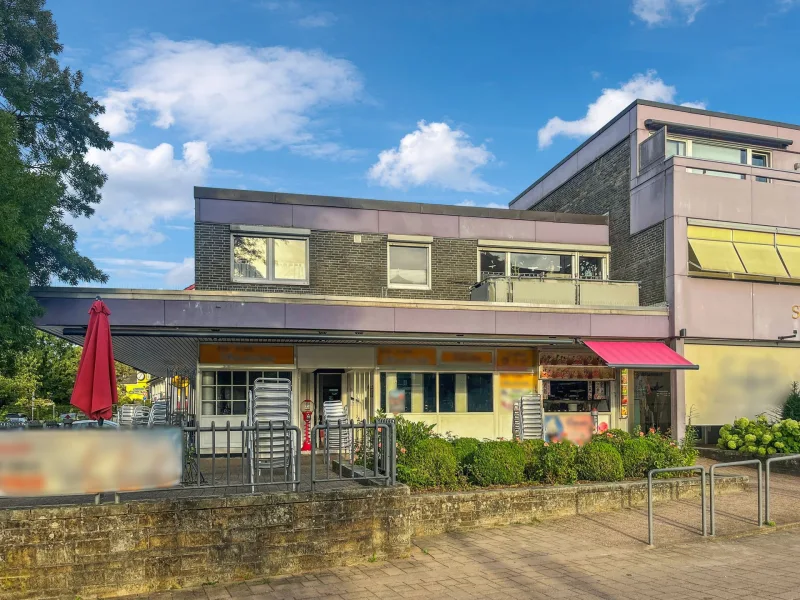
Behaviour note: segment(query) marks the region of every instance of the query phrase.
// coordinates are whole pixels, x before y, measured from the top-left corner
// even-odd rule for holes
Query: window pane
[[[217,400],[231,400],[231,387],[217,387]]]
[[[245,402],[233,402],[233,406],[232,415],[245,415],[246,411],[247,403]]]
[[[492,276],[505,275],[506,271],[506,252],[498,252],[480,251],[480,265],[481,279]]]
[[[517,253],[510,253],[511,267],[511,275],[557,277],[563,278],[572,276],[572,255]]]
[[[381,372],[380,375],[380,411],[387,412],[386,399],[387,392],[386,387],[386,373]]]
[[[767,156],[763,154],[753,153],[752,156],[752,165],[759,167],[768,167],[768,161]]]
[[[428,247],[393,246],[389,246],[389,283],[401,285],[428,285]]]
[[[442,373],[439,376],[439,412],[455,412],[456,382],[456,374]]]
[[[246,371],[234,371],[232,377],[234,385],[247,385],[247,375]]]
[[[436,374],[432,373],[426,373],[422,374],[423,380],[423,411],[427,413],[436,413]]]
[[[686,143],[682,141],[672,140],[668,139],[666,143],[666,153],[667,157],[676,155],[681,156],[686,156]]]
[[[254,384],[255,380],[262,377],[263,373],[259,371],[250,371],[248,374],[248,385],[252,386]]]
[[[603,261],[603,257],[593,257],[581,256],[579,260],[579,278],[584,279],[602,279],[603,273],[602,267]]]
[[[231,371],[218,371],[217,376],[217,383],[220,385],[231,385]]]
[[[467,374],[466,378],[467,384],[467,406],[468,412],[493,412],[493,376],[489,373],[483,374]]]
[[[232,398],[235,400],[247,400],[247,386],[234,386],[233,389],[233,393]]]
[[[306,252],[307,244],[306,240],[288,239],[274,239],[273,242],[274,279],[305,281],[307,277],[306,268]]]
[[[735,147],[722,146],[694,141],[692,147],[692,156],[697,158],[721,161],[732,163],[742,163],[746,164],[746,153],[747,152]],[[744,151],[744,159],[741,157]]]
[[[230,415],[232,409],[231,402],[227,401],[222,402],[217,402],[217,415]]]
[[[267,265],[267,238],[259,238],[236,236],[234,238],[234,277],[243,278],[268,278]]]

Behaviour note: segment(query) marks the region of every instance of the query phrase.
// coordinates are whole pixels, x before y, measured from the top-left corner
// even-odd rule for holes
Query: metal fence
[[[707,534],[706,511],[706,468],[703,466],[688,466],[684,467],[675,467],[649,470],[648,475],[647,496],[648,508],[648,542],[650,546],[654,545],[653,503],[653,475],[661,473],[684,472],[694,472],[699,471],[701,483],[700,493],[701,497],[701,520],[702,534],[705,538]]]
[[[313,441],[318,441],[321,449],[321,453],[311,455],[311,489],[315,490],[318,484],[349,480],[381,483],[385,485],[394,485],[396,481],[396,433],[394,421],[390,419],[378,419],[371,423],[364,420],[357,422],[352,421],[320,424],[313,427],[311,436]],[[320,470],[320,459],[324,468]]]
[[[790,454],[792,455],[772,456],[765,461],[765,474],[764,478],[765,486],[765,515],[764,520],[767,524],[771,524],[770,513],[771,507],[770,484],[770,479],[771,465],[776,462],[781,462],[795,460],[800,460],[800,454]]]
[[[715,497],[715,480],[714,476],[717,469],[739,466],[757,465],[758,475],[758,484],[757,489],[758,493],[757,506],[758,515],[757,520],[759,527],[762,526],[762,465],[760,459],[752,459],[750,460],[739,461],[724,463],[716,463],[712,465],[709,470],[710,478],[710,535],[715,537],[716,533],[715,508],[716,504]]]

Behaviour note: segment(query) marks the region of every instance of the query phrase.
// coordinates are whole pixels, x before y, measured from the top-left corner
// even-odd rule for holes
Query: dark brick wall
[[[648,305],[666,302],[665,277],[665,233],[664,224],[660,223],[634,235],[630,236],[630,142],[626,140],[612,149],[535,205],[534,210],[591,214],[609,214],[610,223],[609,232],[611,251],[609,272],[611,279],[641,282],[640,304]]]
[[[477,240],[435,238],[432,244],[432,289],[427,291],[387,289],[387,270],[388,236],[380,234],[360,234],[362,243],[354,243],[354,233],[323,231],[312,231],[309,241],[310,284],[306,286],[280,285],[266,285],[231,282],[230,229],[226,224],[195,223],[196,290],[223,290],[373,297],[396,297],[414,299],[469,300],[469,287],[475,283],[477,268]]]

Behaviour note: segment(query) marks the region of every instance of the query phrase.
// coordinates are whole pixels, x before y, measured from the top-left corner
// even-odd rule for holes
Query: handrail
[[[765,461],[766,466],[765,471],[765,517],[764,519],[767,524],[771,523],[770,516],[770,472],[771,464],[775,462],[782,462],[792,460],[800,460],[800,454],[790,454],[792,455],[778,456],[773,456]]]
[[[648,495],[648,542],[650,546],[654,546],[653,508],[652,487],[654,474],[672,472],[689,472],[700,471],[701,477],[701,516],[702,534],[705,538],[707,534],[705,485],[706,479],[706,468],[703,466],[686,466],[684,467],[676,467],[656,469],[648,471],[648,485],[647,489]]]
[[[723,463],[716,463],[711,466],[709,471],[710,475],[710,535],[715,536],[715,498],[714,489],[715,491],[714,475],[715,469],[756,464],[758,468],[758,503],[757,501],[758,515],[757,520],[760,528],[762,525],[762,516],[763,512],[762,505],[762,465],[759,459],[746,460]]]

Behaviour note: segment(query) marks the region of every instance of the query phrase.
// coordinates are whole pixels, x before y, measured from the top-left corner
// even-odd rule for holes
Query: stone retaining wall
[[[84,597],[133,594],[276,575],[405,556],[410,552],[412,536],[515,523],[530,523],[546,519],[643,505],[646,501],[646,483],[629,483],[485,490],[454,493],[410,494],[405,486],[390,488],[368,486],[333,492],[307,493],[281,493],[186,500],[129,502],[117,505],[83,506],[0,510],[0,598]],[[654,489],[656,499],[698,496],[699,483],[689,480],[658,481]],[[747,477],[723,477],[717,484],[721,494],[746,489]]]

